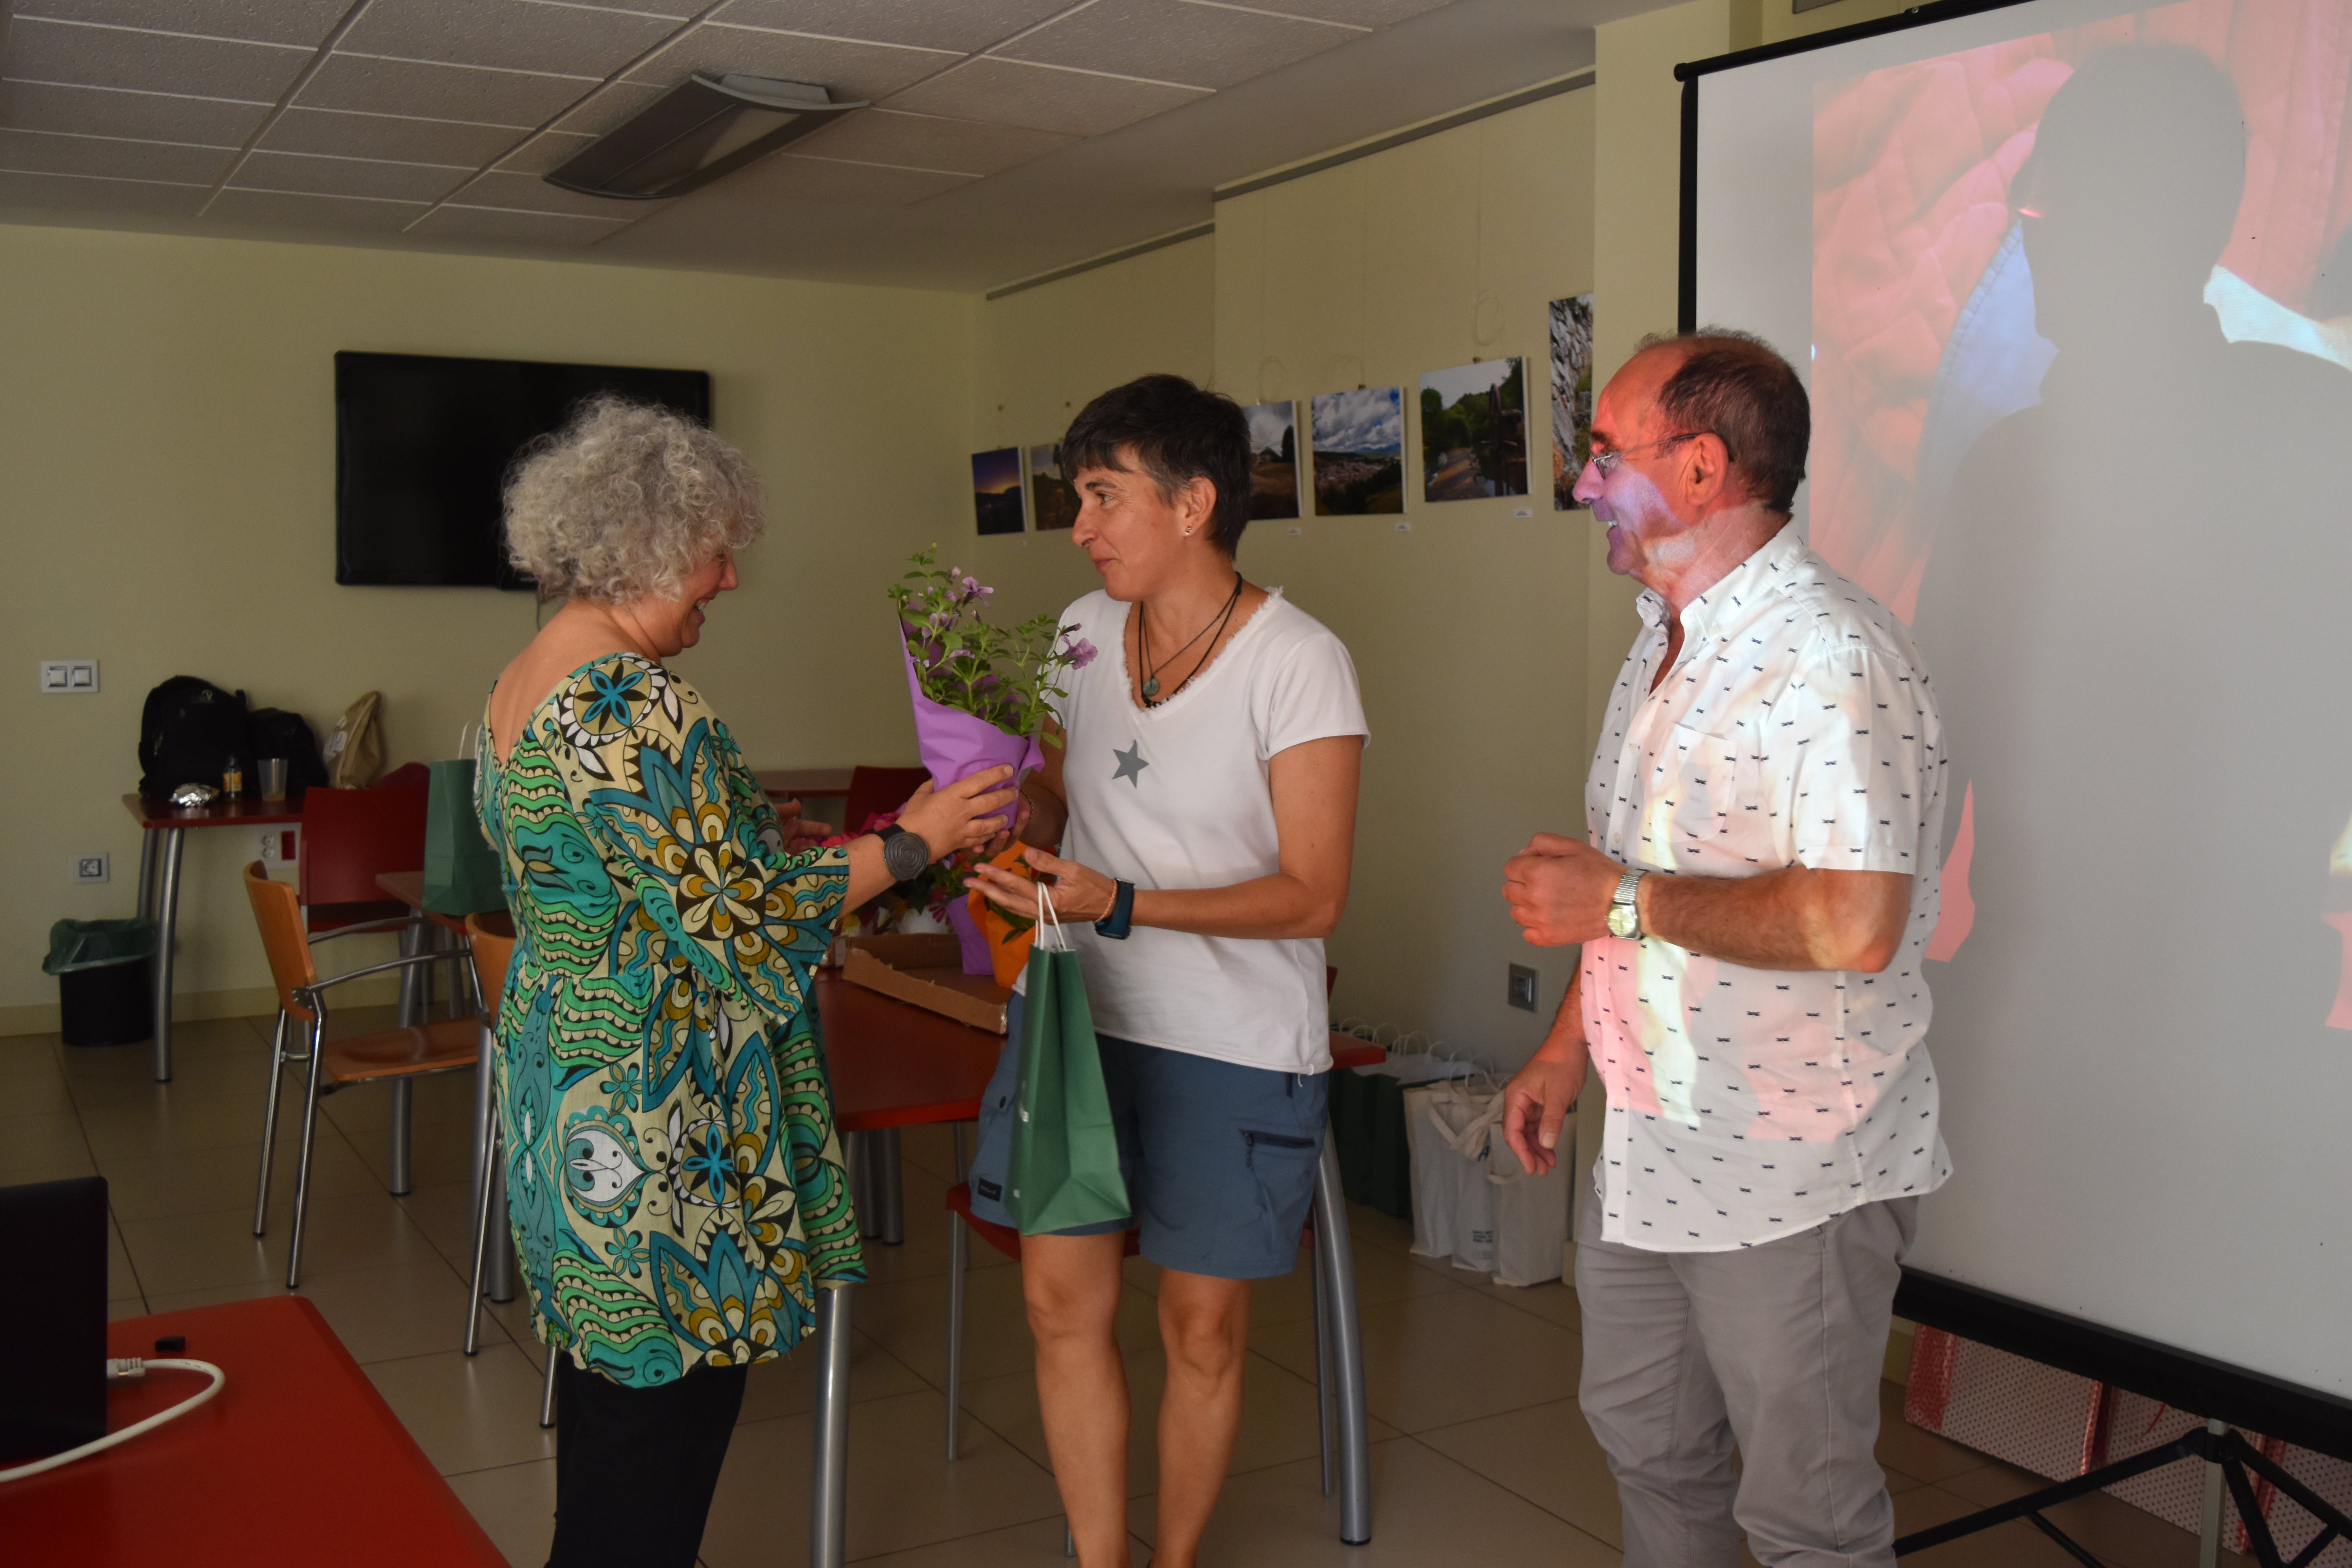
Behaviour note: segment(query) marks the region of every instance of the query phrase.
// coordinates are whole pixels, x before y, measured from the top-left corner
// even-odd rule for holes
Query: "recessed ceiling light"
[[[824,87],[741,75],[710,78],[698,73],[545,175],[547,183],[584,195],[623,200],[650,200],[677,196],[702,186],[867,104],[864,101],[834,103]]]

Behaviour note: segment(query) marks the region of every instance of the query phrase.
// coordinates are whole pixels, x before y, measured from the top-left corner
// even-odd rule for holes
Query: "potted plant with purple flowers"
[[[1098,651],[1048,613],[1005,628],[990,623],[984,614],[993,590],[953,567],[939,568],[936,545],[914,554],[911,570],[887,592],[897,609],[921,759],[936,787],[944,787],[992,766],[1013,765],[1017,779],[1042,763],[1045,726],[1055,701],[1068,696],[1059,681],[1064,670],[1085,668]],[[984,946],[960,899],[948,902],[948,917],[963,941],[967,971],[991,973]]]

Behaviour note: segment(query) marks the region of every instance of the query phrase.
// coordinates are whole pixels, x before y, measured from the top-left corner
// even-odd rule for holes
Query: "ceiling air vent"
[[[694,75],[544,177],[553,185],[589,195],[634,201],[676,197],[700,187],[867,104],[833,102],[823,87],[741,75]]]

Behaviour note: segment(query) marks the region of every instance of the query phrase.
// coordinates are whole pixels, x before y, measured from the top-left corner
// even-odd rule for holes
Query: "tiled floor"
[[[1562,1284],[1513,1290],[1408,1255],[1409,1226],[1360,1208],[1352,1219],[1373,1431],[1374,1540],[1360,1549],[1338,1544],[1336,1503],[1319,1495],[1310,1291],[1306,1269],[1258,1290],[1247,1375],[1245,1431],[1203,1556],[1219,1565],[1535,1563],[1613,1568],[1621,1545],[1614,1488],[1573,1399],[1580,1346],[1574,1295]],[[543,1561],[552,1503],[552,1438],[536,1426],[542,1363],[520,1305],[491,1309],[483,1354],[463,1356],[470,1076],[460,1074],[420,1085],[415,1121],[415,1192],[403,1200],[384,1194],[388,1095],[357,1088],[323,1104],[302,1285],[433,1460],[515,1564]],[[852,1560],[912,1568],[1048,1568],[1061,1562],[1059,1511],[1039,1426],[1016,1272],[985,1246],[973,1248],[960,1462],[944,1460],[945,1129],[906,1136],[907,1242],[868,1248],[873,1282],[857,1295],[847,1542]],[[121,1316],[281,1291],[299,1115],[283,1117],[268,1237],[248,1234],[267,1058],[267,1019],[180,1025],[176,1081],[154,1085],[145,1047],[67,1049],[52,1036],[0,1040],[0,1185],[94,1173],[107,1176],[114,1209],[110,1310]],[[804,1356],[756,1368],[702,1550],[707,1568],[760,1568],[803,1560],[807,1524],[810,1377]],[[1916,1530],[2027,1489],[2032,1478],[1905,1425],[1892,1384],[1879,1451],[1895,1497],[1898,1531]],[[1139,1411],[1130,1473],[1136,1559],[1148,1561],[1154,1522],[1151,1421],[1162,1373],[1151,1304],[1155,1270],[1131,1259],[1122,1335]],[[2096,1495],[2053,1511],[2091,1551],[2116,1568],[2189,1568],[2192,1537]],[[2069,1568],[2073,1561],[2023,1522],[1920,1554],[1920,1568]],[[381,1026],[379,1018],[354,1013],[340,1027]]]

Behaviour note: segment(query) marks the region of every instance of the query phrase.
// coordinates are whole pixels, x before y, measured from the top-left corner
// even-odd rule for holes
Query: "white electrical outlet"
[[[105,852],[78,855],[73,860],[73,880],[79,884],[103,884],[110,881],[110,856]]]
[[[259,858],[266,864],[292,864],[299,857],[298,829],[290,828],[268,828],[261,831],[258,836],[260,849]]]
[[[79,660],[39,660],[39,689],[43,693],[71,694],[95,693],[100,689],[99,661],[92,659]]]

